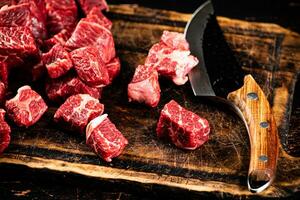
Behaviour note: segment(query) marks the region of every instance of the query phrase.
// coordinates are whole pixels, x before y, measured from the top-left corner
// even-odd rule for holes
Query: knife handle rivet
[[[253,100],[257,100],[258,98],[258,97],[257,93],[253,92],[251,92],[247,94],[247,98]]]
[[[265,155],[261,155],[260,157],[259,155],[259,160],[265,162],[269,161],[268,160],[268,157]]]
[[[268,122],[261,122],[260,125],[260,127],[264,128],[268,128],[269,126]]]

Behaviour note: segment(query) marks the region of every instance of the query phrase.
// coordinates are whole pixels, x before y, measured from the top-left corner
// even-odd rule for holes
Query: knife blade
[[[251,75],[245,75],[236,61],[217,23],[213,7],[211,1],[207,1],[198,8],[193,14],[185,29],[185,36],[190,46],[191,53],[198,58],[199,63],[189,74],[189,80],[195,96],[203,96],[222,103],[234,111],[241,117],[245,124],[247,129],[250,141],[250,161],[247,180],[248,189],[252,192],[261,192],[270,186],[275,177],[279,146],[277,129],[270,105],[263,91]],[[215,24],[217,28],[213,29]]]

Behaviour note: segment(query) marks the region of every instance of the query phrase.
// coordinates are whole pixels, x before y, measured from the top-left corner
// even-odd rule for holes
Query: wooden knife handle
[[[267,188],[271,184],[275,177],[279,146],[277,129],[273,115],[268,101],[264,93],[251,75],[247,75],[244,79],[244,85],[239,89],[228,94],[227,99],[237,106],[241,112],[242,117],[247,126],[247,128],[250,140],[251,150],[251,155],[247,181],[249,190],[252,192],[260,192]]]

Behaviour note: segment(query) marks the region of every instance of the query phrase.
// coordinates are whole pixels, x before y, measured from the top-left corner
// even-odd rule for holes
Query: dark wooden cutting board
[[[152,44],[158,41],[163,30],[169,30],[183,32],[186,23],[191,15],[167,11],[148,9],[132,5],[116,5],[111,7],[110,17],[114,23],[113,31],[118,52],[122,62],[122,69],[121,74],[114,84],[105,90],[101,101],[105,104],[105,111],[121,131],[129,139],[129,144],[122,155],[111,163],[105,163],[94,154],[85,144],[85,138],[79,134],[60,130],[52,120],[56,107],[50,107],[49,110],[37,124],[28,129],[12,127],[12,142],[9,148],[0,158],[1,165],[7,165],[26,166],[37,170],[42,169],[50,173],[60,172],[78,174],[98,179],[102,181],[123,181],[129,184],[136,184],[147,187],[156,185],[169,189],[180,189],[193,191],[197,193],[205,192],[237,196],[262,197],[286,197],[299,190],[300,180],[300,158],[291,156],[286,153],[291,149],[299,148],[299,142],[292,139],[297,137],[289,134],[288,127],[294,89],[300,67],[300,35],[273,24],[254,23],[218,17],[218,21],[229,45],[243,70],[253,75],[268,97],[273,109],[279,131],[282,146],[278,166],[277,179],[269,189],[260,194],[253,194],[247,191],[246,180],[249,161],[249,142],[246,129],[242,121],[235,115],[225,108],[219,107],[204,99],[194,97],[189,84],[178,87],[166,80],[161,80],[162,97],[158,107],[153,109],[140,105],[127,102],[126,89],[136,66],[143,63],[148,51]],[[155,129],[160,110],[169,99],[174,99],[184,106],[209,120],[212,129],[210,140],[202,147],[194,151],[182,151],[165,141],[157,140],[155,133]]]

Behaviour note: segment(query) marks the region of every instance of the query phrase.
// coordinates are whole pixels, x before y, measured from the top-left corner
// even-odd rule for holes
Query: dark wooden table
[[[179,189],[168,191],[158,186],[152,186],[140,188],[140,186],[132,184],[129,185],[124,182],[111,182],[101,181],[72,173],[68,174],[58,172],[50,175],[45,171],[11,165],[0,165],[0,199],[22,199],[25,197],[29,199],[156,199],[160,198],[169,199],[199,199],[198,194]],[[300,5],[297,0],[278,1],[280,0],[273,1],[269,0],[263,1],[237,1],[241,3],[230,1],[213,1],[218,15],[252,21],[256,21],[269,22],[279,24],[284,27],[300,33],[300,19],[299,15]],[[138,3],[143,6],[175,10],[188,13],[193,11],[202,1],[190,1],[168,0],[161,1],[156,0],[133,1],[117,0],[115,1],[107,1],[115,4],[120,3]],[[296,87],[291,115],[290,127],[291,135],[296,136],[295,141],[300,141],[300,82],[298,81]],[[289,153],[296,156],[300,156],[300,147],[296,145],[294,149],[289,149]],[[209,193],[203,193],[202,198],[210,198],[213,196]],[[226,198],[226,195],[219,195],[218,198]],[[299,193],[290,198],[296,198]]]

